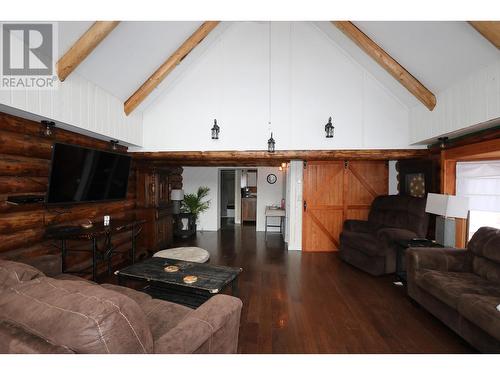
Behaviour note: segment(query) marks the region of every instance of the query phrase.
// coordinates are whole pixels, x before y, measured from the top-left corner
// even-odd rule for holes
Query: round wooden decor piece
[[[179,271],[179,267],[174,265],[171,265],[166,267],[163,269],[167,272],[171,273]]]
[[[273,184],[276,183],[277,179],[276,175],[274,174],[268,174],[267,177],[267,181],[269,184]]]
[[[188,284],[191,284],[196,282],[198,278],[197,277],[197,276],[192,275],[188,275],[183,278],[183,281]]]

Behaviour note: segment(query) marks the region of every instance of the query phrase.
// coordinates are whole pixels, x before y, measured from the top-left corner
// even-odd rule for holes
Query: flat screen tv
[[[53,150],[48,192],[46,198],[47,204],[64,204],[113,200],[120,200],[126,198],[131,157],[123,154],[103,151],[71,145],[56,143]]]

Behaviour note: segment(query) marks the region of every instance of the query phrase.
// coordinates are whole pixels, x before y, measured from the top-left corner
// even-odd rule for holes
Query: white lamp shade
[[[184,199],[184,191],[181,189],[172,189],[171,192],[171,200],[174,201],[180,201]]]
[[[467,218],[469,207],[469,201],[468,197],[458,196],[439,194],[429,193],[427,197],[426,208],[426,212],[446,217],[459,218]]]

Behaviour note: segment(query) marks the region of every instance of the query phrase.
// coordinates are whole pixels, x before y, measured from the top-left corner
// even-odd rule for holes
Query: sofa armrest
[[[357,232],[362,232],[366,233],[370,232],[371,227],[369,222],[368,221],[358,220],[345,220],[343,224],[343,230]]]
[[[417,234],[414,232],[406,229],[398,228],[392,228],[388,227],[386,228],[382,228],[377,231],[377,238],[383,241],[388,244],[390,244],[397,240],[409,240],[417,237]]]
[[[163,335],[154,343],[155,349],[155,353],[164,353],[183,354],[199,352],[212,353],[236,353],[238,344],[238,337],[242,302],[237,298],[226,295],[216,295],[203,304],[198,308],[186,316],[179,324]]]
[[[406,253],[406,258],[407,270],[410,272],[425,269],[442,271],[459,272],[464,271],[467,252],[467,249],[447,248],[410,248]]]
[[[418,302],[421,297],[421,291],[417,284],[417,274],[422,270],[431,270],[457,272],[464,272],[466,267],[466,258],[468,253],[466,249],[446,248],[411,248],[406,251],[405,258],[406,256],[407,286],[408,295]]]

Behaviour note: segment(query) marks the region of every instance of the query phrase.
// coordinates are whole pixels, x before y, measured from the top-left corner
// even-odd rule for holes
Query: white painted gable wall
[[[405,148],[409,146],[409,112],[407,107],[312,22],[275,22],[271,28],[271,126],[268,125],[269,103],[269,24],[265,22],[241,22],[231,24],[213,45],[162,95],[145,110],[143,120],[144,132],[143,151],[170,150],[259,150],[266,149],[270,131],[273,131],[277,149],[346,149],[369,148]],[[329,116],[333,117],[336,134],[333,139],[326,139],[323,127]],[[222,129],[217,142],[210,139],[210,130],[215,117]]]
[[[52,90],[21,89],[11,90],[0,90],[0,111],[11,112],[5,106],[26,112],[30,114],[55,121],[57,125],[70,130],[101,138],[116,139],[123,143],[140,146],[142,142],[143,131],[142,126],[142,113],[138,112],[126,117],[122,101],[74,71],[64,82],[59,84],[59,88]]]
[[[479,70],[464,78],[447,89],[437,94],[437,105],[432,112],[421,106],[415,106],[410,110],[411,138],[412,142],[421,142],[470,127],[495,119],[500,119],[500,51],[498,61]]]

